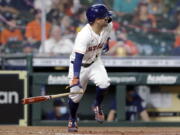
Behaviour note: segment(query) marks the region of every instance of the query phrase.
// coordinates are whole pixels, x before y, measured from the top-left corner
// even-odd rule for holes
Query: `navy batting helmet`
[[[109,17],[108,23],[109,21],[110,23],[112,19],[111,18],[112,15],[110,11],[108,11],[107,7],[105,5],[101,4],[96,4],[91,6],[87,9],[86,14],[88,22],[88,23],[92,23],[96,20],[94,19],[101,18]]]

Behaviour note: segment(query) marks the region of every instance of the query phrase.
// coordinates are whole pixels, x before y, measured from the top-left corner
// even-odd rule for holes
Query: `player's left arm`
[[[103,47],[102,52],[104,54],[109,51],[109,42],[110,38],[109,36],[106,42]]]
[[[102,52],[104,54],[108,52],[109,50],[109,42],[111,38],[110,37],[110,33],[112,32],[113,26],[112,22],[108,24],[110,25],[107,26],[107,30],[105,31],[107,31],[109,35],[106,41],[106,42],[103,47]]]

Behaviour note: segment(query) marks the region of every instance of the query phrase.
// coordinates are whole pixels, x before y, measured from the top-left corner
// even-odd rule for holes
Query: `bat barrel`
[[[29,104],[39,102],[48,100],[61,97],[67,96],[71,94],[83,94],[83,90],[81,90],[77,92],[71,92],[58,94],[54,95],[41,96],[26,98],[22,99],[22,102],[21,100],[22,104]]]
[[[22,99],[22,104],[29,104],[37,102],[45,101],[50,99],[50,96],[36,96],[38,97],[34,97],[26,98]]]

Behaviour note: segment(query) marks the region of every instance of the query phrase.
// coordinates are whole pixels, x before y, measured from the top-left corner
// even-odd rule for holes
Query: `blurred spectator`
[[[162,15],[164,11],[164,5],[163,0],[149,0],[148,5],[148,10],[150,14],[157,15]]]
[[[59,19],[60,23],[60,27],[62,32],[62,35],[67,37],[68,38],[74,38],[76,33],[75,32],[75,26],[73,26],[73,20],[74,18],[71,19],[69,16],[66,15],[61,18],[63,19]]]
[[[110,49],[109,54],[115,56],[135,56],[139,54],[138,48],[137,48],[136,44],[132,41],[128,39],[128,35],[126,30],[124,29],[118,34],[117,41],[118,42],[112,42],[111,40],[110,45]]]
[[[36,47],[34,47],[35,45],[39,46],[39,43],[38,45],[36,44],[35,44],[32,46],[28,44],[25,44],[23,47],[22,53],[23,52],[25,54],[31,54],[35,52],[36,52]]]
[[[59,26],[53,26],[51,32],[51,37],[47,40],[45,41],[44,45],[41,45],[39,51],[41,53],[46,53],[50,55],[59,54],[69,54],[72,50],[73,46],[73,42],[69,39],[67,38],[63,38],[61,35],[61,31]]]
[[[119,42],[115,41],[111,41],[109,42],[110,48],[110,49],[108,53],[107,54],[111,56],[123,57],[127,56],[125,47],[123,46],[124,45]]]
[[[72,13],[75,14],[79,11],[82,6],[80,2],[80,0],[73,0],[73,6],[71,8]]]
[[[172,51],[172,55],[175,56],[180,56],[180,26],[179,24],[175,31],[175,38],[174,47]]]
[[[173,30],[177,28],[179,25],[180,27],[180,10],[177,10],[174,16],[173,17],[173,21],[171,30],[172,28]]]
[[[0,11],[5,12],[11,12],[12,13],[17,14],[20,12],[15,8],[16,2],[13,0],[1,0],[0,3]]]
[[[12,24],[8,26],[6,26],[8,27],[4,29],[1,34],[1,41],[3,45],[7,44],[9,42],[19,41],[23,40],[23,37],[20,29],[17,28],[16,20],[15,19],[11,19],[9,22],[9,24]]]
[[[141,27],[145,28],[146,31],[146,28],[156,28],[157,24],[155,16],[149,13],[148,10],[148,4],[143,2],[144,3],[140,3],[138,6],[137,12],[135,14],[132,22],[133,24],[138,26]]]
[[[49,11],[48,16],[48,18],[54,23],[52,24],[56,24],[56,25],[60,23],[57,23],[57,21],[60,17],[61,20],[63,16],[69,16],[78,15],[78,13],[81,7],[80,1],[78,0],[50,0],[51,2],[51,3],[47,4],[51,6],[47,6],[47,10]],[[75,17],[71,19],[75,19],[76,16],[73,16]],[[41,7],[41,2],[40,5]]]
[[[33,4],[34,0],[0,0],[0,11],[4,12],[8,12],[12,13],[17,14],[21,13],[21,11],[29,11],[33,8]]]
[[[174,16],[176,14],[177,10],[180,10],[180,0],[172,1],[168,0],[170,1],[165,1],[169,3],[166,4],[169,5],[169,14],[170,16]]]
[[[126,49],[126,52],[127,56],[134,56],[138,55],[139,52],[137,47],[135,43],[132,41],[128,39],[128,35],[126,30],[125,30],[121,31],[121,32],[118,36],[119,40],[122,41]]]
[[[1,20],[0,23],[0,47],[2,44],[2,31],[4,26],[3,25],[3,21],[2,23],[1,16],[0,14],[0,20]]]
[[[72,10],[71,9],[73,6],[73,0],[53,0],[52,3],[52,9],[58,9],[59,12],[69,16],[72,16],[73,14]]]
[[[2,44],[2,35],[0,30],[0,47]]]
[[[144,101],[143,100],[138,94],[135,90],[133,86],[127,86],[126,95],[126,109],[125,113],[126,117],[126,120],[132,121],[139,120],[139,115],[141,119],[145,121],[149,121],[149,116],[146,110]],[[108,116],[107,121],[110,122],[114,120],[115,120],[115,118],[117,107],[115,99],[113,99],[110,109]]]
[[[62,99],[57,99],[55,100],[54,101],[53,106],[53,110],[49,112],[46,114],[45,115],[45,120],[68,120],[69,116],[68,115],[67,107],[65,105],[61,100]]]
[[[35,44],[33,43],[40,42],[41,40],[41,11],[37,9],[34,11],[35,17],[35,19],[27,24],[26,29],[25,35],[27,39],[30,44]],[[46,38],[50,37],[49,36],[50,31],[51,27],[51,24],[47,22],[45,25],[46,25]]]
[[[113,3],[113,12],[114,10],[117,14],[118,15],[124,15],[124,13],[133,13],[137,7],[138,3],[142,0],[114,0]]]
[[[53,25],[59,25],[59,19],[60,19],[65,15],[62,13],[58,11],[60,10],[56,9],[51,9],[49,13],[47,15],[47,21],[48,21]]]
[[[11,0],[15,3],[13,3],[15,9],[16,9],[21,12],[24,11],[22,12],[27,11],[28,12],[34,8],[34,1],[36,0]]]
[[[73,24],[74,23],[75,28],[76,26],[76,32],[79,32],[84,25],[85,25],[87,21],[86,16],[86,10],[83,8],[81,8],[76,15],[76,19],[75,17]]]

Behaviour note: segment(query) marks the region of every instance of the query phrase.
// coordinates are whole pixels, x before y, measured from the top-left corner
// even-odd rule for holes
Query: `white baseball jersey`
[[[110,83],[110,80],[108,76],[105,68],[100,58],[101,52],[104,44],[106,43],[109,36],[112,28],[112,24],[108,24],[108,26],[104,28],[100,34],[101,35],[99,35],[94,32],[89,24],[87,24],[78,34],[76,38],[75,43],[73,50],[73,51],[70,57],[70,61],[74,61],[75,57],[75,52],[78,52],[85,55],[84,56],[82,62],[86,64],[94,62],[94,63],[90,65],[91,66],[84,68],[86,67],[81,66],[80,77],[80,83],[84,91],[86,90],[86,87],[89,80],[90,80],[97,86],[101,88],[105,88],[109,87]],[[73,94],[68,96],[76,103],[78,103],[81,99],[83,95],[84,94]],[[69,68],[69,73],[68,77],[70,78],[70,83],[73,77],[73,65],[71,62]],[[75,92],[79,91],[79,88],[76,89],[76,87],[72,87],[70,90],[71,92]]]
[[[74,61],[75,56],[75,52],[80,52],[78,53],[84,54],[83,60],[82,63],[90,63],[96,60],[101,54],[102,49],[104,44],[106,43],[108,38],[110,35],[112,28],[112,23],[109,23],[107,27],[103,28],[102,33],[101,31],[100,35],[96,34],[92,29],[90,25],[91,24],[86,24],[82,29],[77,35],[74,46],[73,51],[70,58],[71,61]]]

